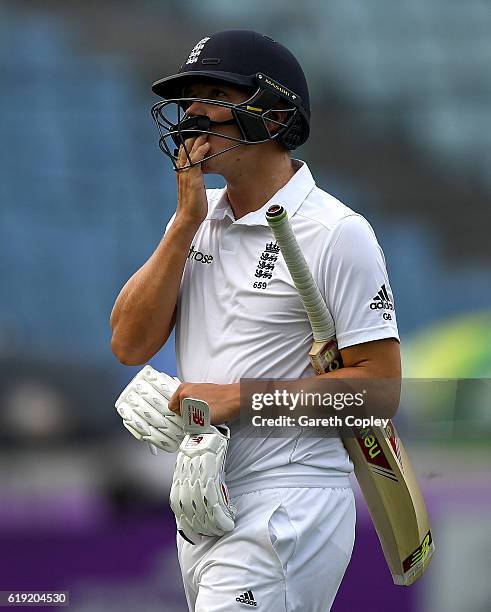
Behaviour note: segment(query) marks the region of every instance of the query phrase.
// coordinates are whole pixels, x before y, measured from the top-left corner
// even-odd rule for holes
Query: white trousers
[[[199,536],[193,546],[177,534],[178,553],[188,605],[191,612],[226,612],[254,609],[270,612],[329,612],[350,559],[354,543],[355,519],[355,505],[353,491],[349,488],[276,488],[247,493],[231,499],[237,509],[236,524],[233,531],[219,538]]]

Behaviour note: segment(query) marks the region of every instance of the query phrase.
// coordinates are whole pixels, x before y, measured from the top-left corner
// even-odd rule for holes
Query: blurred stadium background
[[[120,366],[111,354],[108,318],[114,299],[125,280],[150,255],[175,207],[175,180],[169,164],[160,152],[150,114],[152,81],[177,69],[197,40],[207,33],[230,27],[249,27],[272,35],[290,47],[302,62],[310,82],[313,101],[312,138],[298,155],[309,162],[319,185],[369,218],[384,249],[397,305],[406,377],[469,380],[427,393],[419,380],[421,403],[404,405],[400,416],[428,502],[434,526],[437,554],[426,576],[411,590],[392,586],[370,522],[360,500],[357,547],[333,611],[397,609],[401,612],[484,612],[491,609],[490,448],[489,380],[491,373],[491,251],[489,239],[491,192],[491,6],[488,0],[414,0],[409,3],[354,0],[270,0],[269,4],[215,0],[68,1],[3,0],[0,6],[0,274],[0,589],[70,589],[73,612],[185,610],[174,546],[174,525],[167,503],[172,458],[160,454],[156,460],[124,432],[112,402],[137,369]],[[152,361],[156,368],[176,372],[171,342]]]

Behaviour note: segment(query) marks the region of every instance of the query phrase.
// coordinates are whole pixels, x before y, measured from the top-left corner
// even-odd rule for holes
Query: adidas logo
[[[376,295],[372,298],[372,302],[370,304],[370,309],[377,309],[394,310],[394,306],[388,294],[385,284],[383,284],[381,288]]]
[[[257,607],[257,603],[254,599],[253,592],[250,590],[237,597],[236,600],[237,602],[246,604],[255,607]]]

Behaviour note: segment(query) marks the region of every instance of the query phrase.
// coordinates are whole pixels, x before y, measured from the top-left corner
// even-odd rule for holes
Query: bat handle
[[[315,341],[309,354],[312,365],[318,374],[322,374],[327,372],[331,372],[343,367],[342,358],[338,348],[336,337],[333,337],[324,342],[319,342]]]

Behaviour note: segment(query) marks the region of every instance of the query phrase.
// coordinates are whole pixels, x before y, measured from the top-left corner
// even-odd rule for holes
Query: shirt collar
[[[226,191],[226,187],[220,189],[221,193],[215,205],[208,213],[206,219],[219,220],[223,220],[227,215],[233,222],[234,220],[233,212],[228,201]]]
[[[215,207],[209,213],[207,218],[222,220],[228,215],[236,225],[262,225],[267,226],[267,222],[265,217],[267,209],[274,204],[282,205],[287,211],[290,218],[294,215],[300,206],[315,186],[315,182],[309,169],[306,163],[300,160],[292,159],[294,167],[298,168],[290,180],[280,189],[274,194],[272,198],[259,209],[251,212],[242,217],[238,220],[234,220],[232,211],[226,195],[226,188],[223,188],[222,193]]]

